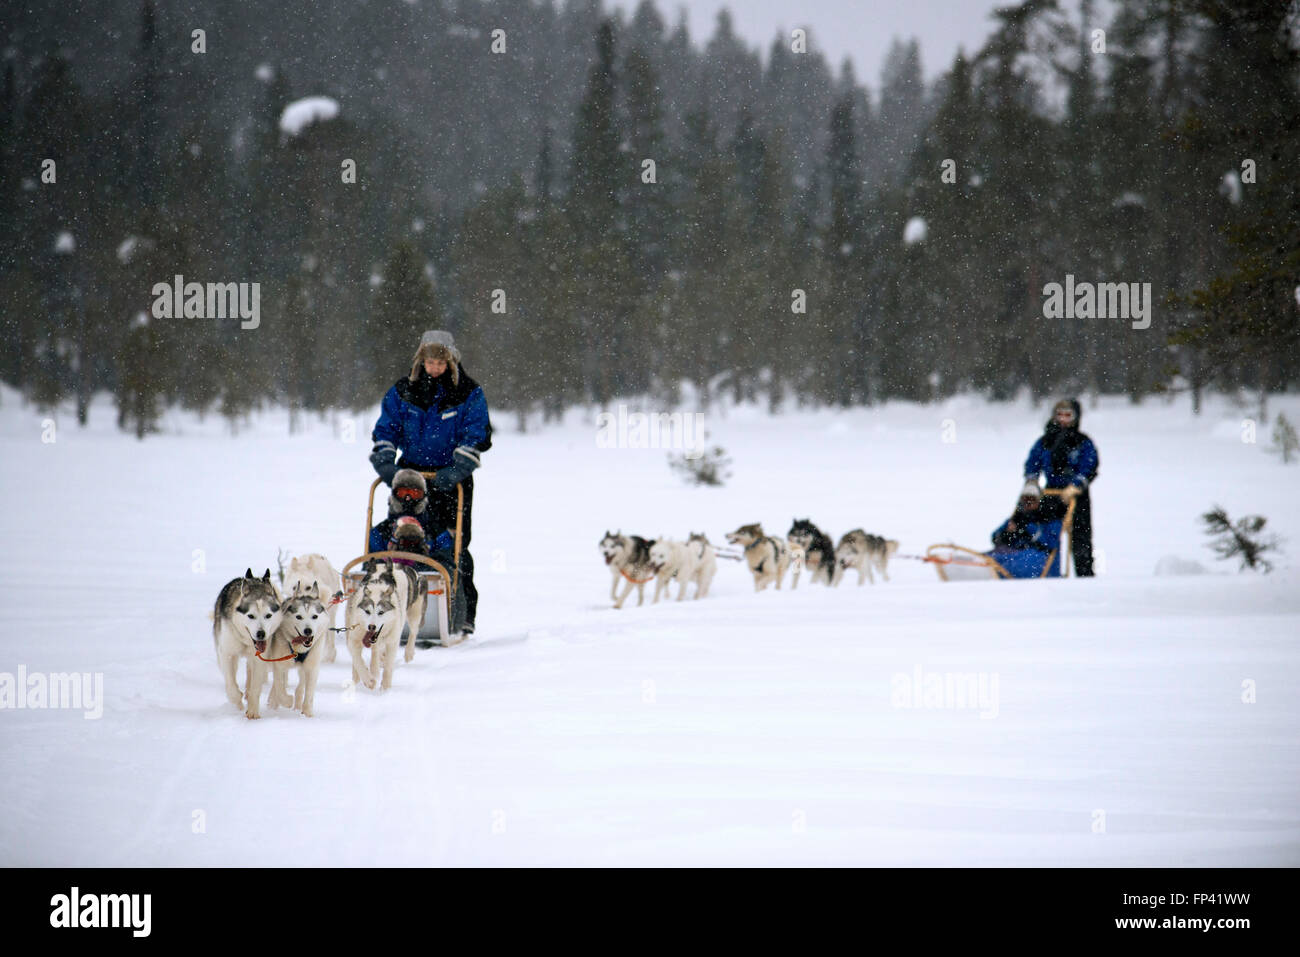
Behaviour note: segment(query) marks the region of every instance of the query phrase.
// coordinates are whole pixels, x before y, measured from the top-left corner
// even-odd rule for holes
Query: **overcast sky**
[[[788,35],[792,28],[810,26],[814,42],[827,56],[835,74],[845,56],[851,57],[858,80],[877,92],[881,65],[893,36],[919,38],[925,77],[931,80],[947,70],[960,45],[969,55],[981,46],[991,31],[990,11],[996,7],[1013,5],[1014,0],[725,0],[658,0],[657,6],[670,27],[677,21],[679,7],[686,7],[692,40],[701,47],[713,33],[718,11],[726,6],[731,12],[736,33],[766,54],[779,27]],[[631,13],[637,5],[637,0],[613,0],[613,4]]]

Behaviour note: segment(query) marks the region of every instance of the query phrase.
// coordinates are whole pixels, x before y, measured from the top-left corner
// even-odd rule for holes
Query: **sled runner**
[[[432,641],[436,645],[449,646],[463,640],[462,630],[466,612],[465,600],[459,574],[462,545],[462,527],[464,508],[464,491],[459,483],[456,488],[457,506],[452,548],[450,552],[435,552],[433,558],[404,551],[370,551],[370,538],[373,519],[375,490],[384,483],[377,477],[371,484],[367,509],[363,554],[348,562],[341,571],[345,596],[351,596],[363,577],[361,566],[370,559],[391,559],[412,564],[427,590],[428,602],[418,635],[407,636],[407,640]],[[429,481],[437,473],[430,471],[420,473]]]
[[[1047,552],[1031,548],[1018,549],[996,548],[988,552],[981,552],[951,543],[930,545],[923,560],[933,564],[942,581],[1062,577],[1069,576],[1072,536],[1072,526],[1075,504],[1072,498],[1068,503],[1062,526],[1063,548],[1059,542],[1057,548]],[[1061,496],[1062,490],[1050,489],[1042,491],[1044,495]]]

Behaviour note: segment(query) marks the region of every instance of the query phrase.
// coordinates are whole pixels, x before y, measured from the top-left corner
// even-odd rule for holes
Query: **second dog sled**
[[[1069,577],[1072,548],[1072,525],[1076,500],[1070,497],[1062,524],[1062,543],[1048,553],[1043,553],[1033,549],[1020,549],[1006,550],[998,557],[988,552],[981,552],[951,543],[930,545],[922,559],[933,565],[942,581],[990,580],[1028,578]],[[1063,489],[1045,489],[1042,494],[1063,497]]]
[[[439,553],[439,557],[429,557],[403,551],[370,551],[370,537],[373,520],[375,490],[384,483],[377,477],[370,486],[367,510],[363,553],[346,564],[341,572],[345,597],[351,597],[364,576],[362,567],[366,561],[390,559],[413,564],[421,581],[427,590],[428,598],[424,618],[417,635],[406,635],[406,641],[428,641],[441,646],[450,646],[462,640],[466,613],[465,599],[460,574],[464,509],[464,491],[459,483],[456,487],[457,503],[452,552],[448,555]],[[433,478],[436,471],[421,472],[427,482]]]

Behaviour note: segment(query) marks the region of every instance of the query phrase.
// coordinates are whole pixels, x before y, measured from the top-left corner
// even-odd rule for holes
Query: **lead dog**
[[[657,603],[661,594],[667,592],[671,581],[675,578],[679,585],[678,601],[684,600],[688,582],[694,578],[696,558],[695,553],[685,543],[661,538],[655,541],[650,549],[650,564],[656,576],[656,586],[652,603]]]
[[[340,575],[324,556],[315,553],[292,558],[283,583],[284,594],[289,595],[315,583],[319,597],[326,603],[328,631],[321,635],[315,643],[323,645],[323,661],[330,664],[336,660],[336,652],[334,634],[338,604],[342,599],[342,584]]]
[[[362,566],[364,575],[349,600],[346,616],[347,641],[353,664],[353,681],[374,690],[379,669],[383,669],[382,690],[390,689],[396,656],[404,624],[409,628],[411,638],[406,645],[405,662],[411,662],[414,657],[416,636],[423,618],[427,596],[414,570],[407,565],[396,565],[390,560],[372,560]],[[372,650],[369,665],[362,659],[365,648]]]
[[[692,577],[696,584],[696,592],[695,596],[697,600],[706,596],[717,569],[716,551],[704,534],[696,533],[691,533],[687,542],[687,546],[691,551],[695,561],[695,571]]]
[[[804,551],[803,565],[809,570],[810,580],[814,583],[831,584],[835,565],[835,549],[831,538],[807,519],[794,521],[787,535],[787,541],[793,549],[796,545]]]
[[[726,536],[728,543],[744,545],[744,555],[754,579],[755,591],[761,591],[774,581],[778,591],[790,561],[788,545],[781,539],[765,536],[760,523],[742,526]]]
[[[874,586],[873,565],[888,582],[887,565],[889,557],[900,547],[897,541],[866,533],[861,529],[855,529],[845,534],[837,545],[835,554],[836,565],[832,584],[838,586],[847,568],[857,568],[860,586],[868,579]]]
[[[325,630],[331,615],[321,598],[317,583],[304,588],[300,586],[282,605],[282,621],[272,640],[270,658],[273,663],[273,681],[267,705],[273,710],[280,705],[294,708],[307,717],[313,716],[314,694],[325,650],[333,644],[333,633]],[[287,690],[289,670],[297,671],[296,693],[290,698]]]
[[[634,584],[638,591],[638,607],[644,602],[644,585],[655,576],[649,553],[654,541],[639,537],[607,532],[599,545],[607,565],[611,568],[613,579],[611,587],[611,598],[615,598],[614,608],[621,608]],[[615,599],[619,576],[626,579],[623,594]]]
[[[271,582],[269,568],[260,579],[254,577],[250,567],[243,578],[233,579],[222,588],[215,602],[213,613],[213,640],[228,699],[234,706],[243,708],[248,719],[260,718],[260,697],[269,666],[259,655],[264,655],[270,640],[280,625],[283,613],[280,596]],[[247,659],[246,690],[242,695],[236,680],[239,658]]]

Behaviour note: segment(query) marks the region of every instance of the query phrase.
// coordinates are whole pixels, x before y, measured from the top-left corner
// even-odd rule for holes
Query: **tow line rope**
[[[899,559],[911,559],[933,564],[942,565],[951,564],[975,567],[988,567],[987,563],[971,558],[942,557],[925,555],[895,554],[892,558]]]

